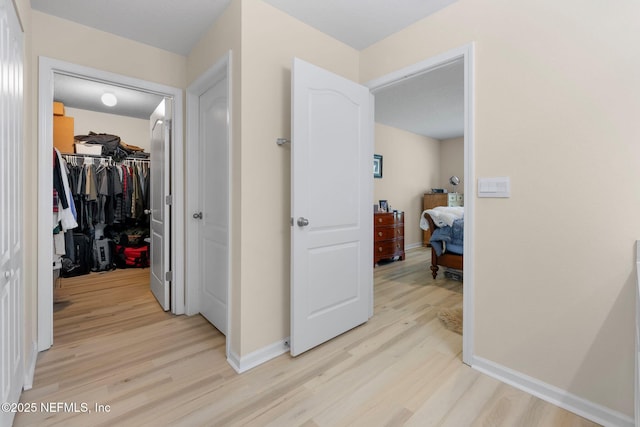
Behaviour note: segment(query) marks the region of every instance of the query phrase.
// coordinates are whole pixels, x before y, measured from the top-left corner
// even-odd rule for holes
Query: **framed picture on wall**
[[[374,178],[382,178],[383,159],[382,155],[376,154],[374,154],[373,167]]]

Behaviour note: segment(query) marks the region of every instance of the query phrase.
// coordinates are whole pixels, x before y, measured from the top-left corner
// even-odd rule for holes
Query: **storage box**
[[[64,153],[74,153],[74,118],[66,116],[53,116],[53,139],[54,147]]]
[[[75,152],[78,154],[101,155],[103,146],[100,144],[75,143]]]
[[[63,116],[65,115],[64,104],[60,102],[53,102],[53,115],[56,116]]]

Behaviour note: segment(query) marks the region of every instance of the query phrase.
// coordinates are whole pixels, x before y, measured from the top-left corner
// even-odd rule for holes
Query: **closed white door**
[[[150,174],[151,181],[150,186],[151,198],[150,202],[151,244],[150,252],[151,268],[150,284],[152,292],[162,307],[166,311],[170,309],[170,286],[171,282],[170,263],[170,212],[171,202],[169,192],[170,165],[169,152],[170,154],[172,104],[170,98],[165,98],[158,106],[150,118],[151,138]]]
[[[22,290],[23,286],[22,271],[22,214],[22,172],[21,167],[23,92],[22,88],[23,66],[23,37],[13,5],[10,0],[0,0],[0,32],[2,40],[0,44],[0,80],[2,84],[0,90],[0,403],[18,403],[23,383],[23,337]],[[0,426],[10,426],[15,414],[9,411],[0,411]]]
[[[292,84],[292,205],[291,355],[297,355],[367,321],[370,316],[373,298],[372,236],[373,218],[373,100],[367,88],[296,58],[293,65]]]
[[[223,334],[227,335],[227,320],[229,244],[229,152],[228,135],[229,119],[227,88],[227,77],[217,82],[200,97],[199,102],[199,201],[202,210],[194,214],[194,219],[199,221],[200,229],[198,247],[200,274],[200,313]]]

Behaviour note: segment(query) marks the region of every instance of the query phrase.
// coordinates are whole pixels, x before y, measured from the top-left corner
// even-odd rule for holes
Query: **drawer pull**
[[[401,230],[399,228],[397,231],[398,236],[399,235],[401,234]]]
[[[382,232],[378,232],[378,236],[382,237],[383,233]]]
[[[378,218],[378,220],[381,224],[383,220],[382,218]]]
[[[378,252],[381,252],[383,251],[383,248],[381,247],[380,246],[378,250],[380,251]]]

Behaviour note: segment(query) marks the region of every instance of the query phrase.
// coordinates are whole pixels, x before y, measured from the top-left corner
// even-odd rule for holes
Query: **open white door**
[[[151,178],[150,188],[151,194],[150,208],[151,240],[150,258],[151,262],[151,275],[150,280],[151,290],[162,307],[166,311],[170,309],[170,283],[171,277],[170,268],[170,211],[171,201],[169,180],[170,158],[172,104],[170,98],[165,98],[158,106],[150,118],[151,138],[150,174]]]
[[[296,58],[294,58],[292,78],[292,173],[291,333],[290,342],[291,354],[295,356],[367,321],[370,315],[373,295],[372,231],[373,177],[373,101],[367,88]]]

